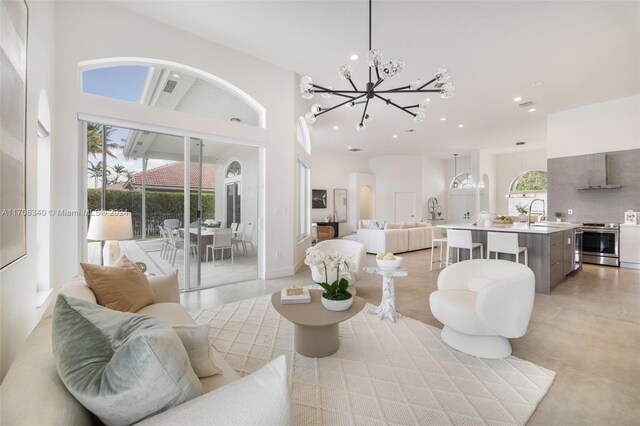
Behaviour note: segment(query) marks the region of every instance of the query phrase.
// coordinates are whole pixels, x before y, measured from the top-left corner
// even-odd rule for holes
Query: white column
[[[190,244],[190,165],[190,137],[185,135],[184,140],[184,217],[183,221],[184,229],[184,260],[183,264],[184,270],[184,289],[187,290],[190,288],[190,258],[188,245]]]
[[[146,239],[147,232],[146,227],[146,174],[148,162],[148,158],[144,157],[142,161],[142,195],[141,206],[142,228],[141,232],[142,236],[142,240]]]

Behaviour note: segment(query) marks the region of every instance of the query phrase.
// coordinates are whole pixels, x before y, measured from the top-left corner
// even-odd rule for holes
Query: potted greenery
[[[558,222],[562,222],[562,218],[563,214],[561,212],[557,211],[554,214],[555,218],[556,216],[556,221]]]
[[[519,204],[515,207],[519,215],[519,221],[522,222],[526,221],[527,220],[528,208],[523,204]]]
[[[319,284],[325,291],[321,298],[322,305],[327,309],[333,311],[343,311],[349,309],[353,303],[353,296],[348,290],[350,274],[349,273],[354,263],[351,257],[347,257],[340,253],[334,251],[330,252],[317,249],[313,247],[308,249],[306,254],[305,263],[312,268],[316,268],[325,275],[325,282]],[[336,280],[329,284],[328,275],[329,270],[336,271]]]

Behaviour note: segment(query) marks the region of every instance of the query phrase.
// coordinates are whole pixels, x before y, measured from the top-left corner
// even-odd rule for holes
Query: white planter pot
[[[557,218],[556,221],[558,222],[562,222],[562,219],[561,218]]]
[[[348,309],[352,306],[353,302],[353,295],[350,299],[336,301],[334,300],[329,300],[321,296],[321,301],[323,306],[328,310],[333,311],[344,311]]]

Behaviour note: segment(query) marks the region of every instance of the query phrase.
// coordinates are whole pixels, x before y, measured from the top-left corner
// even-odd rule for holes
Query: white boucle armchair
[[[353,268],[354,270],[352,276],[357,280],[363,272],[362,268],[363,268],[366,255],[364,244],[353,240],[335,239],[318,242],[315,246],[318,250],[331,251],[336,251],[346,256],[353,256],[355,264]],[[325,274],[320,272],[316,268],[312,268],[312,278],[315,283],[325,282]],[[330,283],[336,280],[336,271],[334,270],[327,271],[328,278]]]
[[[446,343],[457,350],[477,357],[498,359],[509,356],[512,350],[508,338],[522,337],[526,332],[533,308],[535,292],[535,280],[533,271],[525,265],[503,260],[489,260],[479,259],[460,262],[449,266],[442,271],[438,278],[438,290],[430,294],[430,305],[432,313],[444,326],[440,336]]]

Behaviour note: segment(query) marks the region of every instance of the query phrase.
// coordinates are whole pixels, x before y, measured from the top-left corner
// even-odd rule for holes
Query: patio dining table
[[[202,262],[206,262],[206,255],[207,245],[213,244],[213,238],[215,234],[216,230],[221,228],[206,229],[202,228],[201,231],[200,246],[199,244],[198,250]],[[223,250],[214,250],[213,256],[215,260],[220,260],[221,253],[225,253],[223,258],[231,258],[231,249],[225,249]],[[197,236],[199,228],[195,227],[190,229],[190,234]]]

